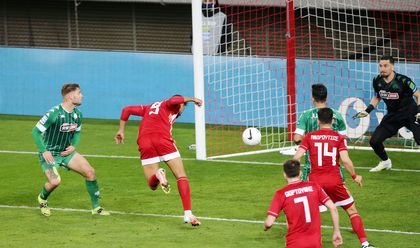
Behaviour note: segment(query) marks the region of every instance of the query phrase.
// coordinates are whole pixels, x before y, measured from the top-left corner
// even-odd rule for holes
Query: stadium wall
[[[76,82],[80,84],[85,98],[83,104],[80,108],[86,118],[118,119],[122,107],[126,105],[145,104],[170,97],[175,94],[193,95],[193,68],[192,55],[97,51],[19,48],[0,48],[0,114],[33,115],[41,115],[51,107],[61,102],[60,90],[63,82]],[[310,107],[310,101],[302,99],[310,97],[310,86],[307,82],[327,84],[330,92],[329,102],[330,106],[338,109],[343,103],[350,104],[346,112],[347,121],[350,128],[355,128],[359,123],[348,118],[356,112],[351,108],[355,98],[370,99],[371,95],[371,79],[375,75],[361,72],[374,71],[378,63],[362,62],[334,61],[330,60],[318,61],[319,67],[313,60],[311,67],[308,60],[301,59],[296,61],[297,67],[296,71],[297,95],[297,102],[306,102],[307,106],[302,104],[297,106],[298,113]],[[265,63],[263,58],[251,58],[251,64],[256,65],[255,70],[261,71],[261,64],[267,73],[253,73],[253,78],[242,78],[242,82],[247,81],[251,83],[256,80],[266,80],[268,74],[272,79],[276,79],[278,84],[286,86],[285,77],[285,60],[281,58],[275,59],[270,58],[270,64]],[[226,72],[225,78],[219,78],[220,84],[206,89],[207,93],[211,90],[219,90],[221,99],[228,99],[229,91],[219,89],[228,89],[230,85],[222,85],[228,82],[234,85],[235,75]],[[420,64],[411,63],[401,68],[397,67],[397,71],[409,76],[420,86]],[[194,119],[193,107],[189,107],[179,121],[193,123]],[[219,114],[232,116],[234,123],[240,123],[240,115],[225,107],[224,112]],[[245,58],[232,58],[225,63],[226,68],[237,65]],[[384,113],[376,110],[376,114],[371,117],[371,122],[378,122]],[[285,115],[287,106],[280,106],[278,110]],[[281,122],[272,124],[278,126],[287,126]],[[252,109],[252,106],[244,106],[243,109]],[[264,98],[264,92],[257,97]],[[247,87],[257,87],[251,84]],[[219,124],[216,119],[213,124]],[[368,105],[368,100],[363,102]]]

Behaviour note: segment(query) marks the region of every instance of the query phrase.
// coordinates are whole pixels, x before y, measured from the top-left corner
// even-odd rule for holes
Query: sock
[[[182,202],[184,210],[184,211],[188,210],[192,210],[191,209],[190,189],[187,177],[179,177],[177,181],[178,189]]]
[[[358,237],[360,242],[362,243],[367,241],[367,238],[365,232],[363,223],[361,217],[356,213],[357,214],[352,214],[350,217],[351,222],[353,231],[357,234]]]
[[[99,207],[99,200],[100,194],[98,185],[96,180],[92,181],[90,181],[86,180],[86,187],[91,199],[92,207],[93,209]]]
[[[149,187],[153,190],[157,190],[156,189],[159,184],[160,183],[155,174],[154,174],[148,179],[148,183]]]
[[[46,187],[44,186],[46,185],[44,185],[41,191],[40,196],[43,200],[47,200],[48,197],[52,191],[51,192],[47,191]]]

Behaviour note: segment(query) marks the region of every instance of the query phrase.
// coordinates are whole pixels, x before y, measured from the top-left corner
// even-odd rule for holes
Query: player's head
[[[333,112],[331,108],[320,108],[318,111],[318,121],[320,125],[331,125],[333,121]]]
[[[322,103],[326,102],[327,98],[327,94],[328,94],[326,86],[322,84],[313,84],[312,87],[312,96],[314,101],[317,102]]]
[[[180,104],[180,108],[178,114],[176,118],[180,117],[185,109],[185,107],[186,107],[188,103],[186,102]],[[173,95],[172,97],[177,96],[181,96],[183,95],[175,94],[177,95]]]
[[[81,105],[83,98],[83,96],[81,92],[80,87],[78,84],[72,83],[67,83],[62,86],[61,93],[65,101],[69,101],[70,102],[74,105],[77,106]]]
[[[380,73],[381,77],[385,77],[385,78],[391,75],[394,69],[394,59],[392,56],[384,55],[386,56],[382,56],[379,61],[379,65]]]
[[[300,162],[296,160],[288,160],[283,164],[284,174],[285,178],[295,178],[300,176]]]

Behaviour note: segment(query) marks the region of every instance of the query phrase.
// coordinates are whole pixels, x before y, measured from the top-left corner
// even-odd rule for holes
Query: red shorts
[[[346,187],[343,183],[342,180],[337,181],[326,178],[325,180],[314,178],[309,177],[309,181],[313,181],[318,183],[334,203],[336,206],[340,206],[344,208],[345,209],[347,209],[353,205],[354,201],[352,197],[348,192]],[[326,208],[321,208],[320,211],[324,210],[325,212]]]
[[[175,158],[180,157],[180,155],[173,139],[169,138],[163,137],[159,134],[149,134],[151,135],[146,135],[138,138],[138,149],[140,153],[141,157],[141,161],[143,166],[150,164],[158,163],[161,161],[167,161]]]

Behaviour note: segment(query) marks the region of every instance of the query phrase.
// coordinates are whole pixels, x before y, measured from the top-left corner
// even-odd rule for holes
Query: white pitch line
[[[280,166],[282,162],[278,163],[270,162],[245,161],[230,160],[210,159],[208,160],[203,161],[205,162],[226,163],[244,164],[269,165],[276,165]],[[139,156],[134,156],[112,155],[107,155],[87,154],[82,154],[83,156],[88,157],[104,158],[125,159],[139,159]],[[0,150],[0,153],[17,154],[38,154],[38,152],[22,151]],[[394,168],[390,169],[393,171],[404,172],[411,172],[420,173],[420,170],[412,169],[403,169]],[[357,169],[368,170],[372,169],[369,167],[354,167]],[[194,158],[182,158],[183,160],[190,161],[197,160]]]
[[[144,216],[149,217],[178,218],[180,219],[184,216],[174,215],[157,214],[137,213],[121,211],[108,211],[112,214],[119,215]],[[224,218],[220,218],[208,217],[196,216],[200,218],[198,219],[205,220],[214,221],[235,222],[244,223],[263,224],[265,221],[253,220],[238,219]],[[379,229],[375,229],[365,228],[365,231],[371,232],[386,233],[402,234],[407,235],[420,235],[420,232],[411,232],[395,230]],[[92,211],[85,209],[63,208],[51,208],[52,210],[70,212],[84,212],[89,213]],[[0,208],[15,209],[31,209],[35,210],[39,209],[38,207],[22,206],[0,205]],[[334,227],[330,226],[322,225],[321,227],[325,229],[331,229]],[[349,227],[340,227],[340,229],[345,230],[353,230]],[[278,222],[273,223],[279,225],[286,226],[286,223]]]

